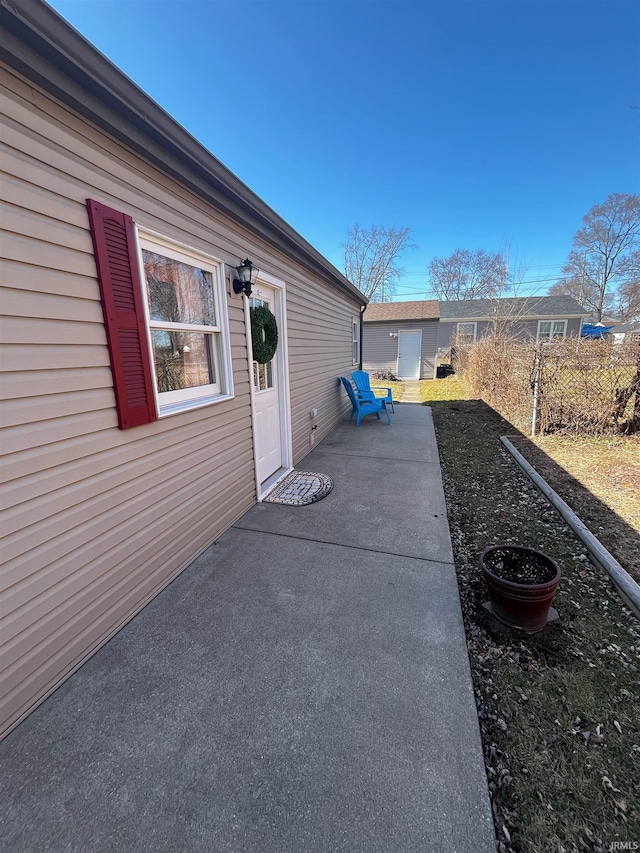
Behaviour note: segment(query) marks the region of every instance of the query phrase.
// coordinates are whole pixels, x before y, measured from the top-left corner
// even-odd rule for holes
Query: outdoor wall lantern
[[[236,267],[238,277],[233,280],[233,288],[235,293],[239,294],[243,292],[249,297],[251,295],[252,287],[257,277],[259,271],[247,257],[240,265]]]

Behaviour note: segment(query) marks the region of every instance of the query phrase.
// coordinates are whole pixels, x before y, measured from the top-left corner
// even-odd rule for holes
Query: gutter
[[[551,504],[558,510],[565,521],[587,548],[593,559],[610,577],[626,605],[640,618],[640,587],[636,582],[593,534],[572,510],[523,457],[506,436],[501,436],[500,441]]]

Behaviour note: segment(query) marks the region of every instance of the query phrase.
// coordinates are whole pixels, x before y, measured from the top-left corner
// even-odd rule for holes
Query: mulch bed
[[[613,843],[640,841],[640,624],[622,604],[606,574],[589,562],[587,551],[499,442],[499,435],[513,434],[514,428],[481,401],[457,400],[431,403],[437,434],[460,594],[489,785],[500,853],[572,853],[609,851]],[[553,603],[561,617],[538,634],[528,636],[497,624],[480,605],[488,598],[479,567],[479,556],[486,547],[505,543],[523,545],[542,551],[558,563],[563,574]]]

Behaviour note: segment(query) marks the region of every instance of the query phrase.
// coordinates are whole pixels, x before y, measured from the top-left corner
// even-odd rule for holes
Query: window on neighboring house
[[[360,361],[360,319],[352,318],[352,365],[359,365]]]
[[[477,324],[474,322],[461,322],[457,324],[457,345],[463,345],[471,344],[475,343]]]
[[[230,353],[222,286],[223,268],[221,263],[178,247],[141,235],[139,240],[146,288],[150,344],[160,415],[167,414],[211,402],[231,394]]]
[[[538,325],[537,340],[551,340],[557,338],[564,338],[566,335],[567,320],[539,320]]]

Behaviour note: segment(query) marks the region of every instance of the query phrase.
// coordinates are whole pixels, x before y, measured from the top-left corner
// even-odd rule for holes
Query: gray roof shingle
[[[439,304],[437,300],[422,300],[418,301],[393,302],[385,303],[369,303],[364,314],[364,322],[383,321],[418,320],[427,320],[438,319],[439,315],[438,308]]]
[[[554,317],[585,316],[589,313],[571,296],[537,296],[506,298],[494,300],[490,299],[482,299],[451,301],[439,301],[439,307],[441,320],[475,319],[494,316],[498,306],[506,312],[516,317]]]

